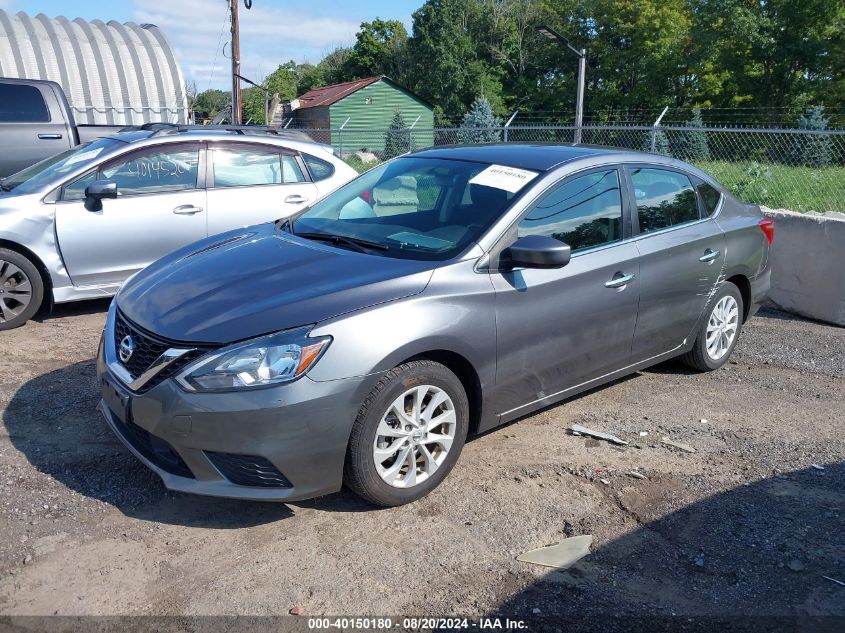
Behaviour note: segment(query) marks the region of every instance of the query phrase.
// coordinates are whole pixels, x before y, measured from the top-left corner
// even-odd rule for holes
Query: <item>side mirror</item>
[[[117,198],[117,184],[109,180],[99,180],[94,182],[85,189],[85,199],[84,206],[88,211],[95,212],[102,210],[102,200],[108,198],[112,199]]]
[[[506,250],[510,258],[510,262],[513,267],[548,269],[560,268],[567,265],[570,261],[571,255],[571,249],[569,245],[551,237],[545,236],[526,236],[518,240]]]

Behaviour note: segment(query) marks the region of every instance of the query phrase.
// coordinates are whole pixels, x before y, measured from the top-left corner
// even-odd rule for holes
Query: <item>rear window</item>
[[[721,199],[721,193],[716,189],[710,185],[704,182],[701,182],[696,185],[696,188],[704,206],[706,212],[708,216],[713,215]]]
[[[4,83],[0,83],[0,122],[49,122],[50,118],[46,104],[39,90],[33,86]]]
[[[334,174],[334,166],[330,163],[308,154],[303,153],[302,156],[310,172],[313,181],[318,181],[326,179],[330,177]]]

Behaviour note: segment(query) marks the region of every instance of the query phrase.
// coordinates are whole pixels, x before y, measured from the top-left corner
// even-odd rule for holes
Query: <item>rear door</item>
[[[633,347],[633,359],[638,361],[676,349],[688,341],[718,282],[724,261],[725,237],[715,221],[703,211],[691,177],[684,172],[661,166],[629,165],[626,169],[634,199],[635,212],[633,218],[636,245],[640,254],[640,307]]]
[[[71,279],[76,286],[106,286],[119,285],[130,275],[170,252],[206,236],[205,192],[201,181],[203,149],[200,143],[171,143],[129,152],[85,174],[64,186],[56,207],[56,228],[60,250]],[[118,198],[103,200],[103,210],[95,212],[86,210],[83,203],[85,186],[98,179],[109,179],[117,184]]]
[[[277,146],[254,143],[222,143],[209,146],[208,189],[208,223],[209,235],[237,228],[275,220],[292,214],[315,201],[318,195],[316,186],[310,181],[307,171],[298,154]]]
[[[27,167],[43,159],[68,149],[73,143],[68,137],[67,126],[48,83],[36,86],[19,83],[0,81],[0,177],[4,177]],[[51,113],[50,104],[55,104]]]

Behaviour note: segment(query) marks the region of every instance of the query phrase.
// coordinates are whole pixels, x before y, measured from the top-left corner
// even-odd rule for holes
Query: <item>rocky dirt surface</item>
[[[346,492],[308,502],[285,505],[216,500],[171,493],[114,438],[94,410],[98,400],[93,361],[107,305],[97,302],[73,306],[0,337],[0,614],[88,614],[115,615],[285,614],[297,607],[304,616],[329,614],[506,615],[576,623],[618,616],[845,616],[845,587],[823,577],[845,580],[845,330],[767,310],[748,322],[732,362],[720,371],[696,375],[675,364],[662,364],[469,441],[454,471],[437,491],[415,504],[391,510],[375,510]],[[593,534],[592,553],[566,572],[516,562],[518,554],[578,534]],[[574,422],[627,439],[626,447],[566,433]],[[664,436],[692,446],[693,454],[662,444]]]

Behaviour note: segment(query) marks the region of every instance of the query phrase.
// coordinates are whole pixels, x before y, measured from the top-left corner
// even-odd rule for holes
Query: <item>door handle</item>
[[[615,276],[603,284],[608,288],[618,288],[622,287],[626,285],[637,276],[634,274],[630,274],[624,275],[617,277]]]
[[[62,138],[62,134],[58,133],[39,133],[37,138],[44,140],[56,140]]]
[[[202,212],[204,208],[188,204],[187,204],[175,207],[172,212],[179,215],[191,215]]]
[[[308,198],[298,194],[292,194],[283,199],[285,203],[294,204],[298,204],[308,202]]]
[[[699,259],[699,261],[705,263],[709,263],[713,261],[720,256],[720,250],[714,250],[707,248],[704,253]]]

